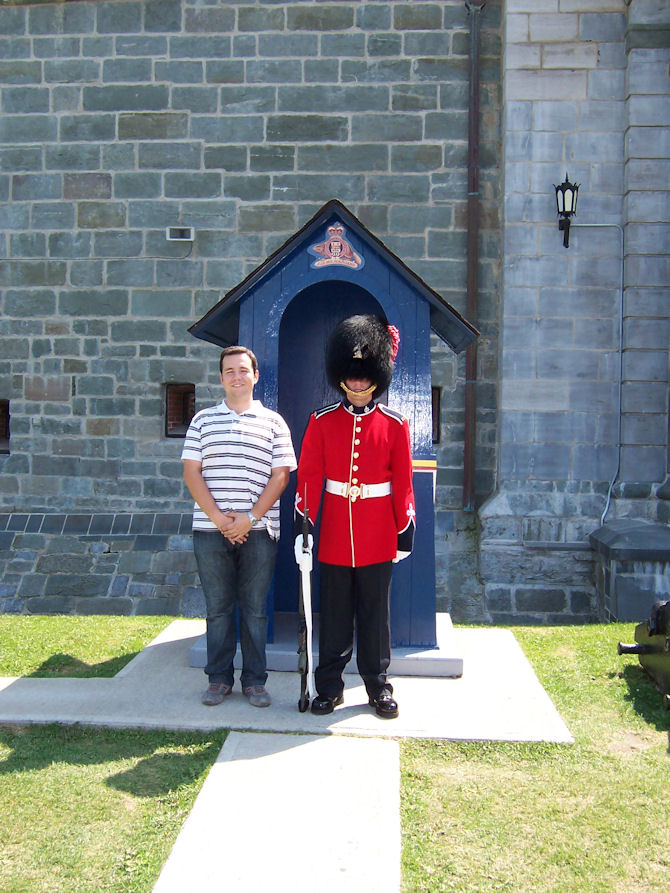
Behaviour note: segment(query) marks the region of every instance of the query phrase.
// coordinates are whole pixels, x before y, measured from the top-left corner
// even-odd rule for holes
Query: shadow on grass
[[[162,796],[184,785],[189,785],[213,764],[223,744],[227,733],[223,730],[211,733],[126,730],[50,724],[41,726],[0,727],[0,745],[11,751],[0,763],[0,775],[36,771],[49,768],[57,772],[59,766],[88,766],[121,761],[138,761],[132,766],[107,777],[104,784],[137,797],[151,797]]]
[[[650,725],[659,731],[670,731],[670,711],[665,709],[663,695],[651,678],[640,665],[631,664],[624,667],[622,676],[628,687],[628,692],[624,698],[631,703],[635,711]]]
[[[127,653],[99,663],[89,664],[69,654],[63,653],[56,653],[52,655],[31,673],[27,674],[25,678],[61,678],[65,677],[78,678],[109,678],[114,676],[134,658],[140,651]]]

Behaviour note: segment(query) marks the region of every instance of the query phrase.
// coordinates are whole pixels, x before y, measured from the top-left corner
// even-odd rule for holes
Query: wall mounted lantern
[[[556,202],[559,219],[558,228],[564,233],[563,244],[565,248],[569,247],[569,239],[570,219],[576,212],[579,184],[571,183],[566,172],[565,180],[559,185],[555,185]]]

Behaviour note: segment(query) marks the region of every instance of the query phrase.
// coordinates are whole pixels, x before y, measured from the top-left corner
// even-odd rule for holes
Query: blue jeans
[[[267,678],[265,649],[267,636],[267,596],[272,580],[278,543],[271,539],[265,530],[251,531],[246,542],[232,545],[220,532],[193,531],[193,547],[206,604],[207,618],[207,664],[204,670],[211,682],[222,682],[233,686],[233,664],[237,643],[236,608],[239,609],[240,637],[243,665],[241,676],[242,687],[265,684]]]

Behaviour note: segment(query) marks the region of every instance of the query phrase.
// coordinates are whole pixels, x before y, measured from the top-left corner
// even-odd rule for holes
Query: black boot
[[[398,705],[392,694],[393,690],[391,686],[387,686],[375,697],[369,695],[369,705],[375,708],[377,715],[383,718],[389,719],[398,717],[399,713]]]
[[[343,696],[341,694],[332,697],[316,696],[312,702],[311,707],[311,712],[316,715],[326,715],[332,713],[335,707],[343,703]]]

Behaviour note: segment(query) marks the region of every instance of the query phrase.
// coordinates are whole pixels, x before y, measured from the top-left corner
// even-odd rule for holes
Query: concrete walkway
[[[476,740],[573,742],[572,736],[536,677],[511,632],[497,629],[455,629],[465,669],[461,678],[392,677],[401,715],[395,720],[381,720],[369,707],[359,676],[345,675],[345,702],[330,716],[318,717],[298,712],[299,679],[296,673],[271,672],[267,684],[274,703],[266,709],[251,708],[238,687],[219,707],[203,707],[199,698],[207,683],[203,671],[189,666],[189,650],[204,631],[204,621],[180,619],[173,622],[113,679],[0,679],[0,723],[58,722],[125,727],[210,730],[224,727],[232,730],[198,797],[156,885],[154,893],[174,893],[192,888],[202,893],[301,889],[306,893],[398,891],[400,882],[399,739],[409,737]]]
[[[392,893],[400,887],[399,751],[396,741],[337,736],[234,733],[230,734],[154,888],[154,893],[237,891],[281,891],[376,893]]]

